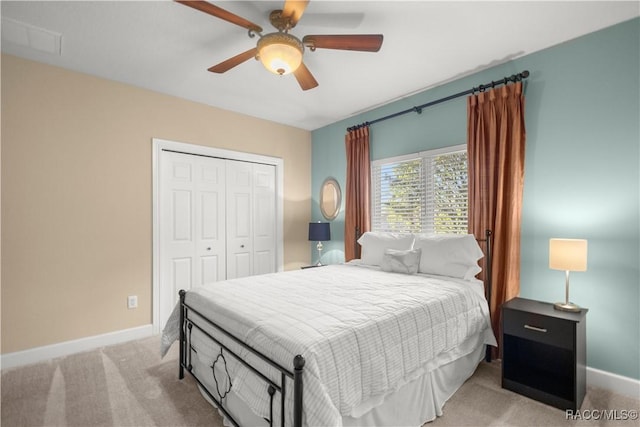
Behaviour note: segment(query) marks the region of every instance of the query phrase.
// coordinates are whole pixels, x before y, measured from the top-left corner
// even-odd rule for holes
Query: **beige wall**
[[[222,110],[110,81],[9,56],[2,55],[2,170],[2,242],[1,255],[2,354],[149,324],[152,320],[152,171],[152,137],[278,157],[284,159],[284,269],[293,269],[311,261],[306,229],[311,213],[311,132]],[[126,295],[139,295],[139,309],[129,310],[126,306]]]

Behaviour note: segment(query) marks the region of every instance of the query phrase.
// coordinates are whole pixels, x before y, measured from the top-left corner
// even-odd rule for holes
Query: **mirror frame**
[[[341,209],[342,196],[342,192],[339,184],[337,180],[332,177],[327,177],[323,182],[320,189],[320,195],[319,202],[320,210],[324,218],[328,220],[334,220],[338,215]],[[336,197],[334,209],[330,212],[326,211],[324,207],[324,191],[327,186],[332,186],[335,191]]]

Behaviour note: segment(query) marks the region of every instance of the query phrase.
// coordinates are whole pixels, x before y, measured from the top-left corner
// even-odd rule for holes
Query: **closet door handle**
[[[209,251],[211,250],[211,247],[207,247],[206,250]]]
[[[243,248],[246,246],[243,244],[239,246],[241,247],[239,248]]]

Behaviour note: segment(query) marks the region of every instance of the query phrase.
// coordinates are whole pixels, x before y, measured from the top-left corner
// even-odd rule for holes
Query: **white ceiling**
[[[445,1],[340,1],[312,0],[299,23],[291,32],[300,38],[308,34],[353,34],[382,33],[385,41],[378,53],[327,50],[305,51],[304,61],[319,83],[317,88],[302,92],[293,76],[277,76],[266,71],[258,61],[250,60],[221,75],[208,72],[207,68],[254,46],[256,39],[250,39],[245,29],[172,1],[16,2],[2,1],[3,34],[2,47],[3,52],[218,107],[308,130],[313,130],[408,95],[615,24],[639,16],[640,3],[611,1],[525,2]],[[60,55],[22,46],[8,39],[15,20],[62,36]],[[273,31],[267,16],[272,9],[282,9],[283,1],[214,1],[215,4],[262,26],[265,33]],[[51,44],[45,37],[44,47]]]

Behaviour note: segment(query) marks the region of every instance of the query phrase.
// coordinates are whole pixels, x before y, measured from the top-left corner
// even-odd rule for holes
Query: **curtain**
[[[491,280],[492,290],[489,303],[493,329],[498,338],[502,336],[500,328],[501,323],[500,310],[501,304],[517,296],[520,288],[520,257],[521,215],[524,174],[525,141],[526,137],[524,118],[524,99],[522,82],[516,83],[468,97],[468,140],[469,194],[469,232],[474,234],[477,238],[483,238],[486,229],[492,230],[493,255]],[[499,357],[499,350],[493,349],[493,357]]]
[[[370,230],[370,164],[369,131],[368,125],[357,129],[348,131],[345,138],[347,164],[345,216],[345,262],[360,257],[359,247],[356,243],[357,238],[356,231],[360,234]]]

